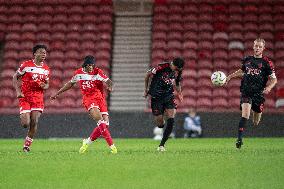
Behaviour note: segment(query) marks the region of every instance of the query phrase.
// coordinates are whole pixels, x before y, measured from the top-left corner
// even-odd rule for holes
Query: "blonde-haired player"
[[[277,82],[277,80],[274,69],[274,66],[271,60],[263,56],[263,52],[265,48],[265,40],[261,38],[257,38],[254,42],[253,47],[254,52],[253,56],[248,56],[242,59],[242,65],[240,69],[231,74],[226,77],[226,84],[233,78],[238,77],[242,77],[240,89],[241,95],[240,105],[241,113],[241,118],[239,124],[238,133],[238,137],[236,143],[236,147],[240,149],[243,144],[242,137],[246,124],[250,116],[251,109],[252,111],[253,123],[256,127],[259,124],[263,110],[265,99],[263,94],[268,94]],[[270,81],[268,82],[269,77]]]

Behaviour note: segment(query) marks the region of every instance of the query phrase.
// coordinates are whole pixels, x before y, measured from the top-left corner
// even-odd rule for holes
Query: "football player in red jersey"
[[[35,59],[25,61],[21,64],[19,68],[16,72],[13,77],[13,85],[16,90],[17,96],[19,100],[20,113],[21,125],[25,128],[29,129],[24,143],[23,152],[30,152],[30,147],[33,141],[34,136],[36,133],[39,119],[43,111],[44,108],[43,91],[49,88],[49,84],[50,70],[44,61],[46,57],[47,52],[47,46],[40,44],[34,46],[32,50]]]
[[[267,57],[263,57],[263,52],[265,48],[265,40],[260,38],[259,38],[254,41],[253,49],[254,51],[254,56],[248,56],[243,59],[241,68],[235,72],[226,77],[226,84],[233,78],[238,77],[242,77],[240,89],[241,95],[240,105],[241,111],[241,118],[239,123],[238,136],[236,143],[236,148],[240,149],[243,144],[242,137],[246,124],[250,116],[251,110],[253,111],[252,114],[253,123],[256,127],[259,123],[262,115],[265,99],[263,94],[268,94],[275,85],[276,85],[277,81],[273,64]],[[269,77],[270,81],[268,82]]]
[[[112,153],[117,153],[117,149],[114,144],[111,135],[109,131],[109,120],[107,106],[105,99],[105,96],[103,91],[104,87],[104,83],[106,83],[108,91],[112,91],[112,81],[104,74],[102,70],[95,66],[95,58],[89,55],[84,58],[84,62],[81,68],[77,69],[74,74],[71,80],[64,85],[57,93],[51,96],[52,100],[56,99],[60,94],[68,90],[74,86],[78,82],[80,86],[81,92],[83,96],[83,104],[91,117],[93,119],[97,122],[97,127],[94,129],[89,138],[83,140],[83,144],[79,151],[80,153],[84,153],[92,142],[102,135],[104,137],[110,148]]]

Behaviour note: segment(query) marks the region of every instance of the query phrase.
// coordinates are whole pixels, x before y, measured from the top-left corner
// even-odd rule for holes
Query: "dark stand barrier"
[[[86,113],[82,114],[43,114],[41,118],[37,138],[62,137],[79,137],[81,138],[89,136],[92,130],[96,125],[96,123],[90,119],[88,115]],[[152,114],[151,113],[139,112],[128,113],[122,112],[110,112],[111,121],[110,124],[111,132],[114,138],[149,138],[153,137],[153,130],[154,126]],[[203,129],[204,137],[235,137],[237,132],[237,128],[240,116],[240,113],[200,113]],[[244,136],[263,137],[284,137],[284,114],[270,114],[266,112],[263,116],[263,118],[260,124],[257,128],[252,128],[252,123],[250,120]],[[23,138],[26,133],[26,129],[20,127],[19,119],[19,115],[10,115],[0,114],[0,138]],[[183,120],[186,114],[178,114],[176,118],[175,132],[177,137],[183,137]]]

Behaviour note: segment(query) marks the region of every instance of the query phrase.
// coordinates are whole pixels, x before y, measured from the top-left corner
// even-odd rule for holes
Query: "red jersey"
[[[109,78],[105,75],[101,69],[95,67],[93,71],[90,73],[85,72],[83,68],[80,68],[75,71],[74,75],[71,80],[72,83],[78,82],[80,86],[81,92],[84,96],[89,95],[95,95],[97,99],[98,98],[104,98],[103,86],[103,82],[106,82]]]
[[[49,68],[44,62],[39,66],[34,63],[34,60],[29,60],[22,63],[17,71],[21,76],[22,74],[22,84],[21,89],[24,95],[39,94],[43,94],[43,90],[40,86],[40,83],[48,81],[50,76],[50,70]]]

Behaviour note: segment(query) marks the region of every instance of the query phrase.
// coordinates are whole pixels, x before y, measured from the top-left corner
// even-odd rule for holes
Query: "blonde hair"
[[[258,42],[262,42],[265,47],[265,40],[262,38],[258,38],[254,40],[254,43]]]

